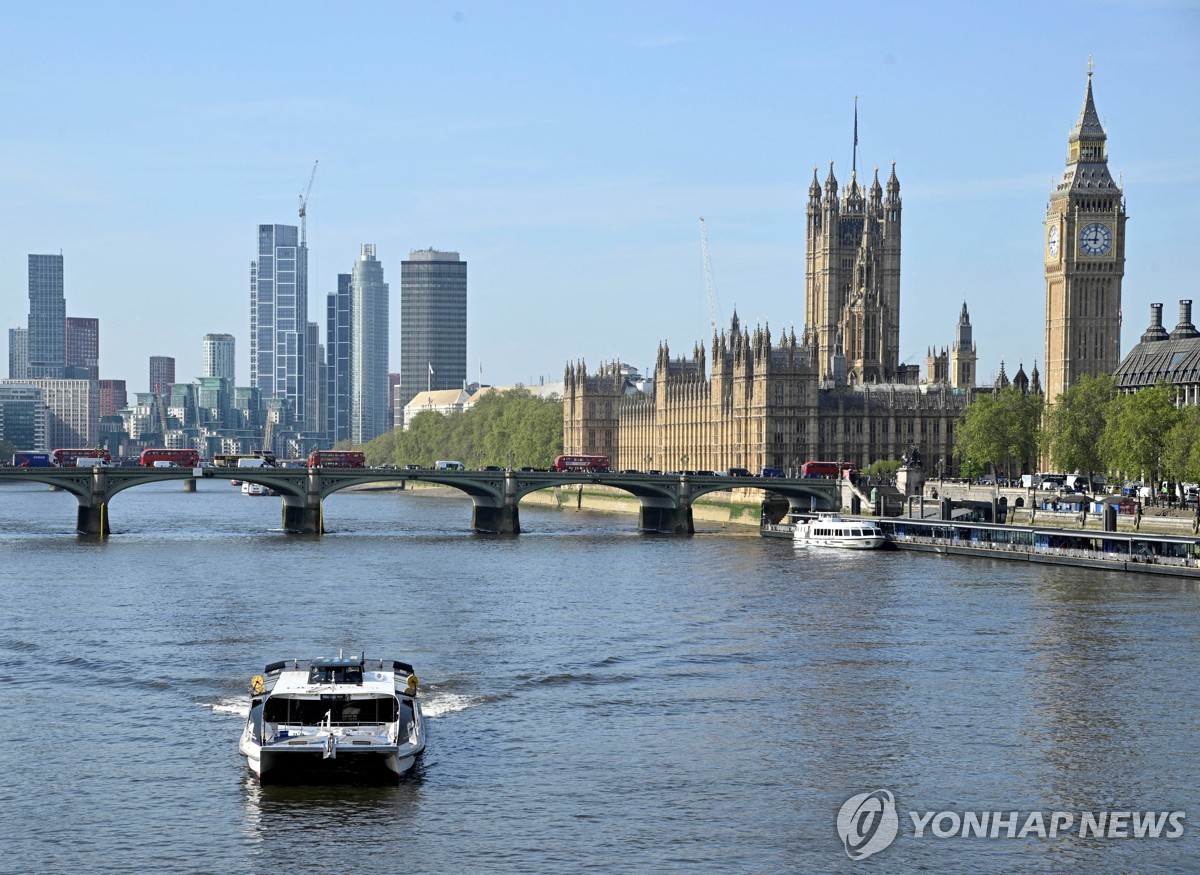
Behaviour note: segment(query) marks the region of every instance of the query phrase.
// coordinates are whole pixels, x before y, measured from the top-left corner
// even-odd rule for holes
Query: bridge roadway
[[[105,537],[111,532],[107,505],[121,491],[144,484],[205,478],[236,479],[267,486],[282,497],[282,527],[290,533],[323,534],[322,501],[330,494],[359,484],[423,482],[451,486],[467,494],[473,502],[472,528],[479,533],[520,534],[519,502],[526,494],[547,488],[583,484],[608,485],[628,492],[640,499],[639,530],[669,534],[693,534],[692,501],[708,493],[745,488],[759,489],[786,497],[792,510],[835,510],[840,504],[837,482],[832,480],[671,474],[571,473],[511,471],[444,471],[429,469],[370,468],[364,469],[318,468],[144,468],[140,467],[26,468],[0,467],[0,484],[19,482],[45,483],[72,493],[78,501],[77,532]]]

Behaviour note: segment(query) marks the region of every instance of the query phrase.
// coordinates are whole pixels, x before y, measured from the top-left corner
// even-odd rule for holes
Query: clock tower
[[[1094,105],[1090,64],[1082,114],[1070,135],[1065,173],[1050,194],[1046,215],[1044,241],[1046,292],[1045,367],[1047,402],[1054,403],[1058,396],[1082,377],[1114,373],[1120,360],[1121,288],[1125,262],[1125,205],[1122,191],[1112,178],[1107,165],[1106,137]]]

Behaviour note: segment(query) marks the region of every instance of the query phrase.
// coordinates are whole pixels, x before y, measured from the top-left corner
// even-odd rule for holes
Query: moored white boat
[[[364,656],[275,661],[252,679],[250,712],[239,743],[239,751],[246,759],[248,767],[264,782],[335,776],[397,780],[414,765],[415,758],[425,748],[425,726],[417,696],[417,679],[410,664],[394,660],[368,659]]]
[[[886,535],[872,522],[858,519],[848,520],[844,519],[837,513],[820,513],[814,517],[798,520],[793,531],[794,545],[848,549],[876,549],[886,544]]]
[[[244,495],[257,496],[265,496],[272,495],[273,491],[265,485],[243,481],[241,485],[241,490]]]

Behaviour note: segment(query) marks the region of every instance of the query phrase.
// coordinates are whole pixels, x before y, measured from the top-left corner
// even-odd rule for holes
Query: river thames
[[[0,873],[531,872],[936,872],[1193,871],[1200,854],[1200,811],[1190,805],[1200,783],[1200,592],[1195,581],[898,552],[847,554],[810,550],[701,522],[690,539],[638,535],[633,517],[522,507],[520,537],[472,535],[468,499],[385,493],[337,494],[325,502],[325,538],[280,534],[280,499],[246,497],[224,482],[204,481],[194,495],[171,483],[125,491],[110,504],[113,536],[104,542],[76,538],[74,498],[42,487],[0,487],[1,678],[0,817],[4,824]],[[251,676],[276,659],[336,654],[339,649],[410,661],[420,677],[430,742],[414,773],[395,787],[258,787],[236,752]],[[1079,822],[1055,836],[916,836],[909,812],[1019,812],[1018,829],[1032,812],[1107,813],[1185,812],[1181,837],[1080,837]],[[837,827],[846,800],[877,789],[893,795],[899,823],[896,840],[867,860],[852,861]]]

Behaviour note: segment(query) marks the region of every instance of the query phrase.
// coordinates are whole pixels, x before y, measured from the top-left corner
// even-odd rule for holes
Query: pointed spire
[[[825,189],[826,195],[832,198],[836,198],[837,192],[837,181],[833,171],[834,163],[831,159],[829,173],[825,182]]]
[[[873,203],[879,203],[882,198],[882,188],[879,181],[878,174],[878,167],[875,167],[874,176],[872,184],[870,188],[870,198]]]
[[[809,194],[810,200],[816,201],[820,199],[821,189],[818,180],[818,168],[814,165],[814,171],[813,180],[809,188]]]
[[[1070,142],[1075,142],[1081,140],[1095,140],[1104,141],[1106,137],[1095,107],[1092,86],[1093,64],[1089,57],[1089,64],[1086,93],[1083,107],[1080,116],[1070,137]]]

